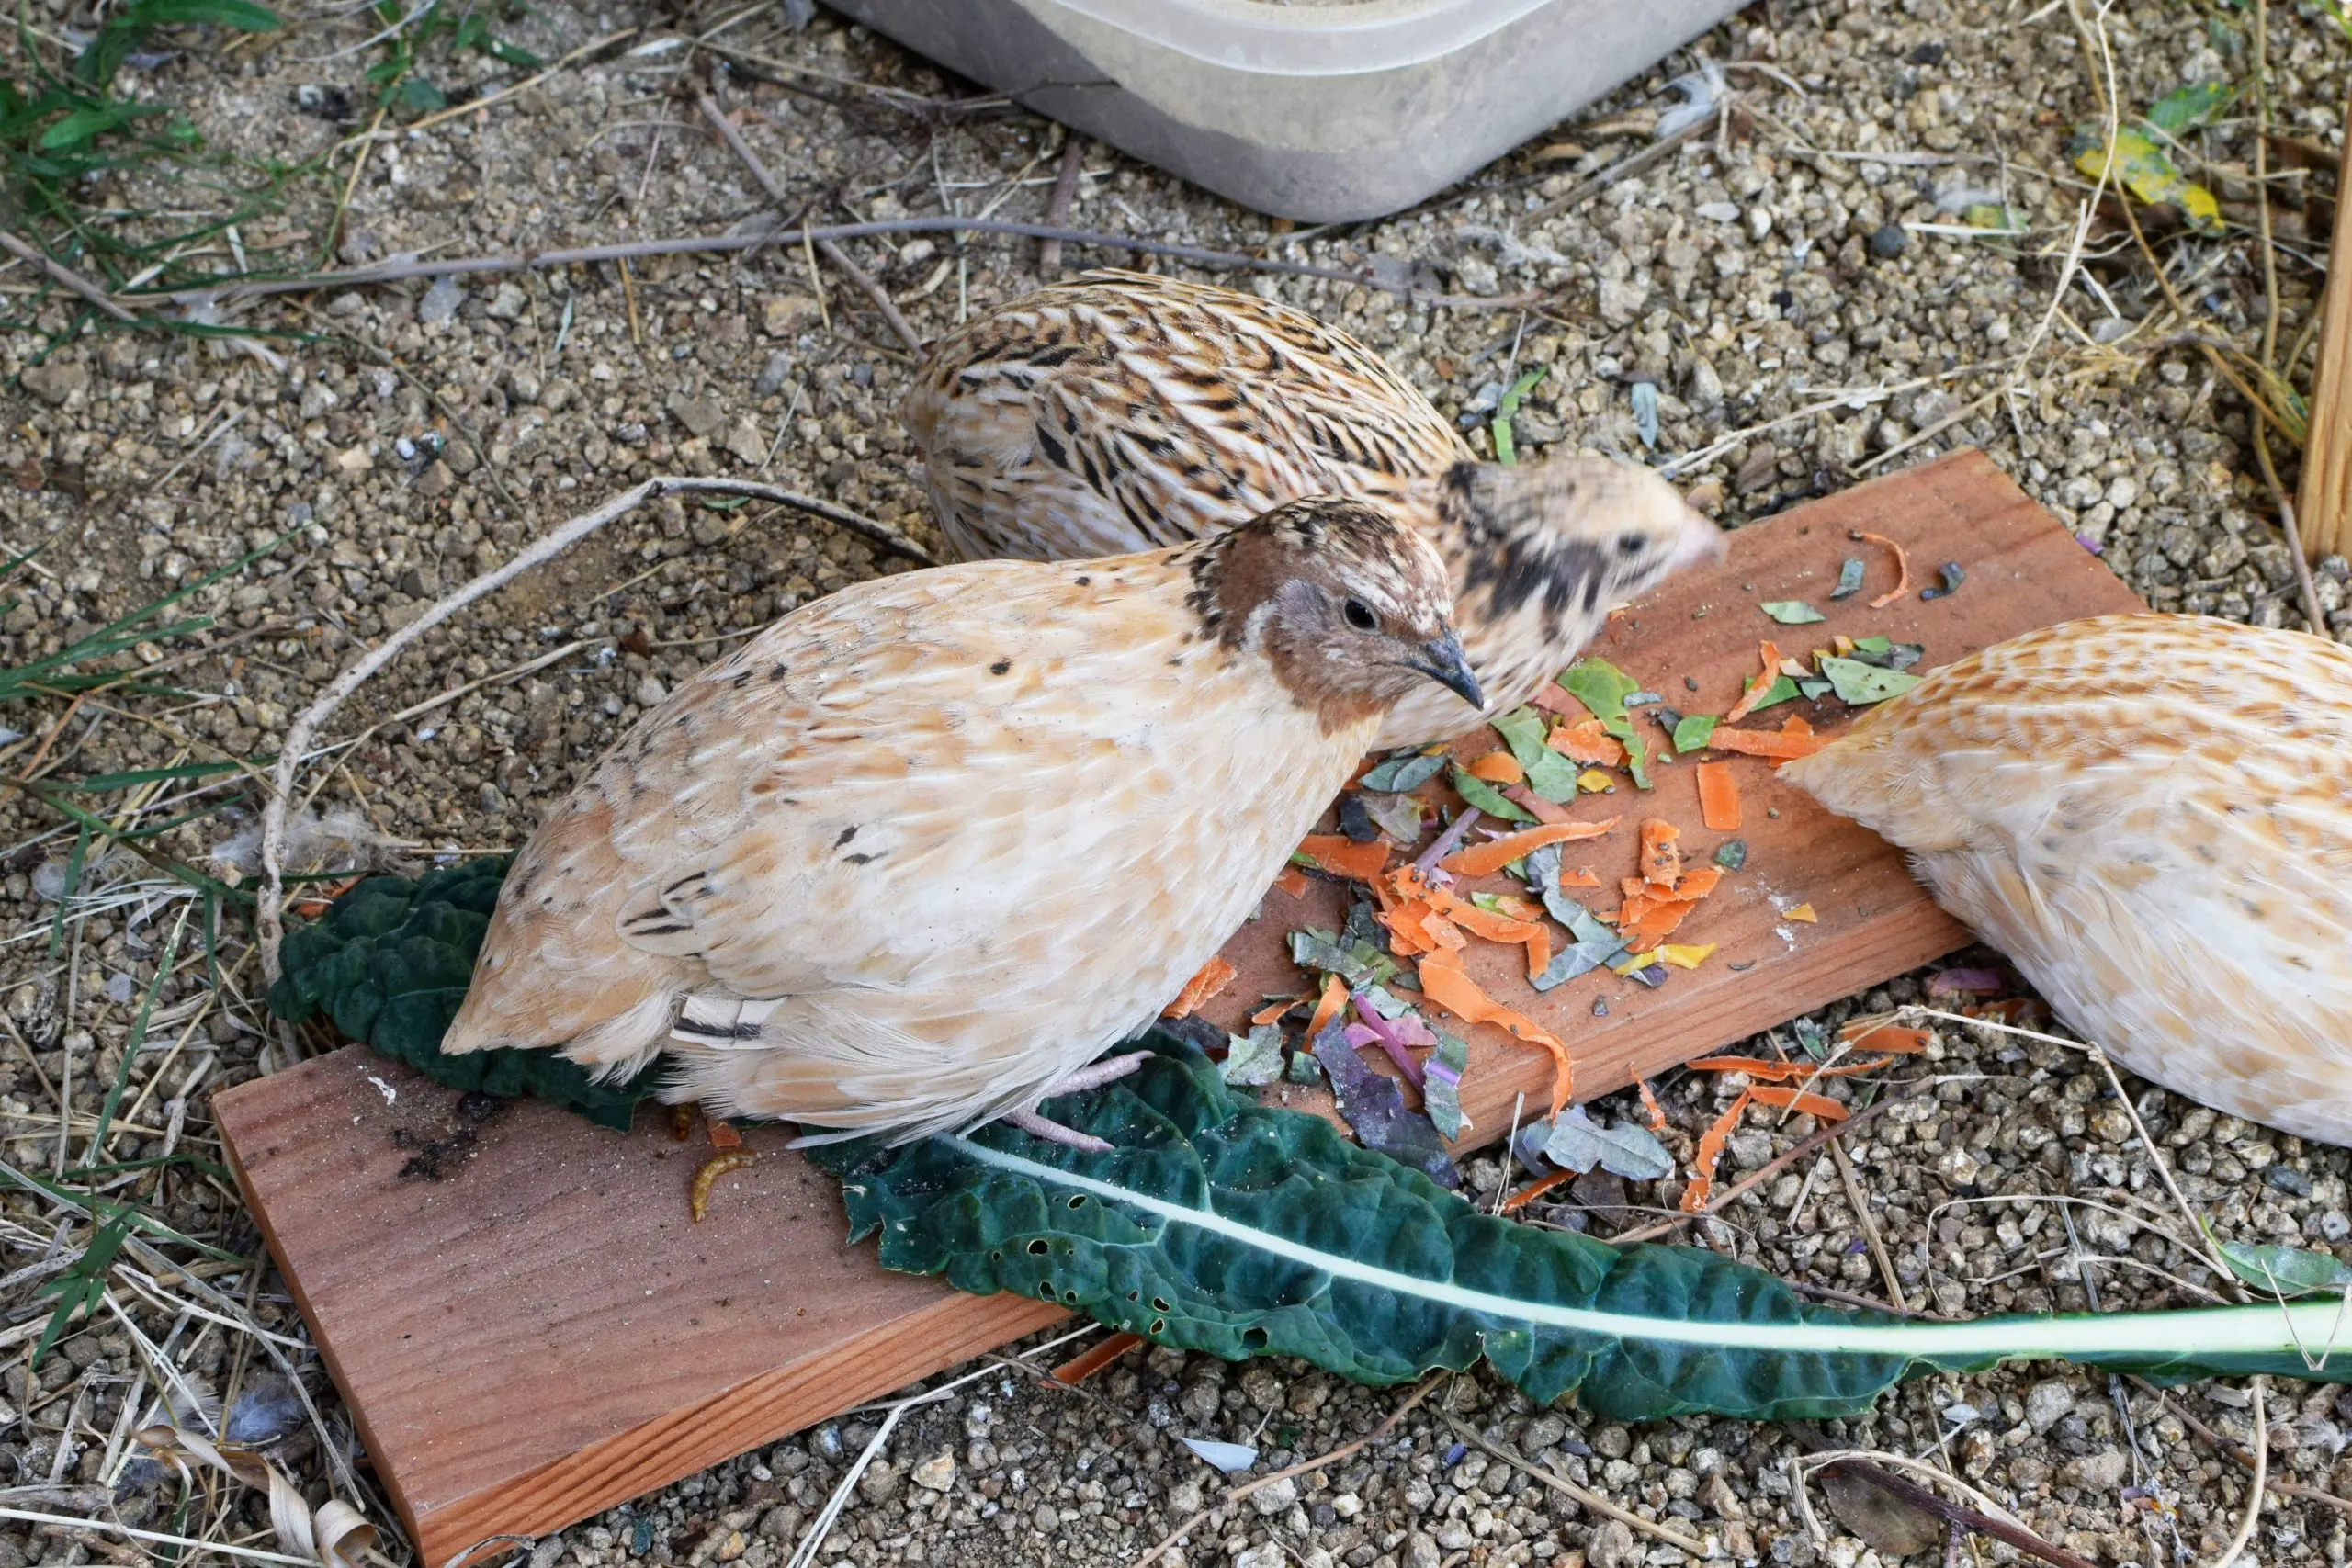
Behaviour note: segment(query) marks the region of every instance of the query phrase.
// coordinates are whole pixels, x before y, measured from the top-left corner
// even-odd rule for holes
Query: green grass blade
[[[113,1122],[139,1051],[143,1045],[155,1000],[162,984],[176,960],[181,926],[175,925],[134,1021],[112,1084],[102,1102],[95,1133],[86,1149],[87,1157],[102,1156]]]

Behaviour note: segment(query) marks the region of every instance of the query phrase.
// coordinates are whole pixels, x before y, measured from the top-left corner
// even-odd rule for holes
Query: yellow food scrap
[[[1615,781],[1611,775],[1597,768],[1585,770],[1577,778],[1577,784],[1582,793],[1604,793],[1613,788]]]
[[[1655,949],[1631,957],[1611,966],[1612,972],[1621,976],[1629,975],[1649,966],[1659,960],[1663,949]]]
[[[1797,906],[1786,912],[1786,918],[1791,920],[1805,923],[1817,923],[1818,916],[1811,904],[1807,902]]]
[[[1664,963],[1686,969],[1694,969],[1707,957],[1717,950],[1718,942],[1701,945],[1682,944],[1666,944],[1656,950],[1656,957]]]

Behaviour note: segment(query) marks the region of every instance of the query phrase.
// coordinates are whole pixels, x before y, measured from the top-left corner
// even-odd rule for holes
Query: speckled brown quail
[[[2229,1113],[2325,1143],[2352,1144],[2352,650],[2308,635],[2180,615],[2091,617],[2032,632],[1956,661],[1869,714],[1844,737],[1780,774],[1909,852],[1917,874],[1948,910],[2011,958],[2067,1023],[2138,1074]]]
[[[1291,503],[1240,529],[1169,549],[1072,564],[984,561],[863,581],[799,609],[680,688],[634,728],[527,842],[506,879],[466,999],[441,1048],[545,1047],[601,1071],[632,1071],[666,1048],[677,1060],[664,1097],[736,1114],[907,1139],[1003,1114],[1044,1136],[1060,1131],[1031,1111],[1041,1097],[1098,1081],[1084,1070],[1106,1047],[1140,1031],[1241,923],[1401,696],[1425,683],[1479,697],[1453,630],[1443,564],[1416,533],[1371,504],[1326,498]]]
[[[1447,560],[1464,643],[1495,712],[1521,704],[1576,658],[1613,606],[1635,598],[1678,567],[1721,558],[1721,532],[1650,470],[1597,457],[1566,457],[1516,467],[1480,463],[1430,402],[1360,343],[1299,311],[1241,293],[1146,275],[1102,271],[1053,286],[974,320],[941,342],[918,375],[904,409],[944,536],[961,558],[1071,558],[1204,536],[1300,495],[1332,493],[1373,499],[1407,515]],[[1435,689],[1406,697],[1381,735],[1384,745],[1447,738],[1471,728],[1482,716]]]

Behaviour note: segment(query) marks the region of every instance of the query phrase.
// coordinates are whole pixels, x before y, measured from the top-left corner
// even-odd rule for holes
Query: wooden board
[[[761,1162],[722,1179],[707,1222],[688,1225],[687,1186],[707,1146],[673,1141],[655,1115],[623,1135],[526,1101],[469,1122],[458,1098],[355,1046],[220,1094],[214,1107],[240,1182],[425,1564],[443,1568],[493,1535],[540,1535],[1057,1320],[1059,1310],[1012,1297],[975,1298],[879,1269],[869,1247],[845,1247],[837,1192],[766,1128],[747,1134]],[[1754,607],[1759,599],[1805,598],[1830,615],[1825,626],[1780,629],[1783,648],[1801,651],[1838,630],[1924,641],[1932,664],[2052,620],[2138,607],[2129,592],[1980,456],[1972,452],[1871,483],[1734,535],[1728,565],[1621,616],[1598,650],[1691,712],[1726,709],[1772,625]],[[1591,976],[1542,1003],[1577,1056],[1579,1099],[1601,1092],[1929,961],[1965,939],[1913,886],[1894,851],[1742,764],[1750,861],[1685,928],[1691,941],[1721,942],[1717,955],[1655,992]],[[1317,886],[1305,900],[1279,895],[1227,950],[1244,974],[1209,1014],[1231,1023],[1264,993],[1298,988],[1281,945],[1292,926],[1337,918],[1338,890]],[[1687,762],[1658,770],[1652,793],[1588,797],[1578,814],[1623,813],[1626,824],[1577,858],[1609,879],[1631,869],[1634,820],[1655,813],[1683,823],[1693,849],[1710,852]],[[1535,1106],[1549,1093],[1549,1057],[1479,1032],[1464,1094],[1480,1139],[1500,1136],[1520,1094]],[[1850,526],[1903,540],[1923,578],[1951,558],[1970,573],[1958,595],[1866,610],[1891,578],[1883,550],[1848,540]],[[1834,605],[1827,593],[1849,553],[1871,562],[1864,594]],[[1818,926],[1783,920],[1773,898],[1813,903]],[[1473,968],[1505,992],[1504,953],[1476,957]]]

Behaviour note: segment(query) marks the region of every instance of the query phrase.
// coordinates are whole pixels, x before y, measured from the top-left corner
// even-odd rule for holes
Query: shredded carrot
[[[1175,1020],[1186,1018],[1205,1002],[1218,994],[1237,976],[1237,969],[1220,956],[1212,956],[1186,984],[1178,996],[1162,1012],[1161,1017]]]
[[[1866,1021],[1853,1021],[1840,1029],[1839,1039],[1860,1047],[1866,1043],[1869,1050],[1894,1054],[1909,1054],[1924,1051],[1930,1041],[1927,1031],[1911,1028],[1899,1028],[1888,1022],[1871,1023]]]
[[[1648,818],[1640,825],[1640,874],[1645,881],[1656,886],[1669,890],[1674,889],[1681,875],[1680,853],[1677,843],[1680,832],[1672,823],[1661,818]]]
[[[1385,838],[1376,838],[1369,843],[1358,843],[1341,835],[1311,835],[1302,840],[1297,849],[1325,871],[1364,883],[1374,881],[1386,868],[1393,848]]]
[[[1514,919],[1529,921],[1540,920],[1545,912],[1541,907],[1531,900],[1510,894],[1497,895],[1495,901],[1503,912]]]
[[[1146,1343],[1141,1336],[1123,1332],[1115,1334],[1054,1369],[1051,1375],[1055,1381],[1067,1386],[1076,1386],[1127,1352]]]
[[[1735,724],[1747,716],[1776,682],[1781,656],[1774,641],[1765,640],[1759,644],[1761,673],[1724,717],[1716,728],[1719,736],[1724,725]],[[1719,744],[1717,740],[1711,739],[1709,745]]]
[[[1750,1100],[1753,1090],[1744,1090],[1702,1135],[1692,1165],[1692,1177],[1682,1194],[1679,1204],[1683,1213],[1700,1213],[1704,1207],[1713,1188],[1715,1170],[1724,1148]]]
[[[1717,761],[1699,763],[1695,771],[1703,826],[1713,831],[1730,831],[1742,827],[1741,805],[1736,784],[1728,762]]]
[[[1547,744],[1555,750],[1579,763],[1622,766],[1627,761],[1627,751],[1620,741],[1607,734],[1600,719],[1589,718],[1580,723],[1554,727],[1547,738]]]
[[[1573,1093],[1573,1065],[1565,1043],[1521,1014],[1494,1001],[1448,956],[1432,955],[1421,963],[1419,973],[1424,996],[1431,1002],[1468,1022],[1492,1022],[1526,1043],[1541,1045],[1552,1054],[1555,1065],[1551,1115],[1557,1116]]]
[[[1636,1085],[1645,1111],[1649,1130],[1655,1134],[1664,1134],[1667,1124],[1666,1116],[1647,1079],[1636,1079]]]
[[[1527,811],[1543,824],[1551,825],[1573,820],[1569,813],[1562,807],[1543,797],[1523,784],[1503,785],[1499,792],[1508,799]]]
[[[1552,1172],[1519,1189],[1503,1199],[1497,1208],[1498,1213],[1511,1213],[1563,1185],[1575,1180],[1579,1173],[1560,1168]]]
[[[1599,875],[1589,868],[1581,868],[1572,873],[1563,869],[1558,879],[1561,887],[1599,888],[1601,885]]]
[[[722,1151],[741,1148],[744,1142],[740,1133],[725,1119],[707,1119],[706,1127],[708,1142],[713,1148]]]
[[[1440,863],[1443,870],[1459,876],[1472,878],[1486,876],[1546,845],[1601,837],[1612,829],[1619,818],[1612,818],[1600,822],[1567,822],[1545,825],[1517,832],[1462,850]]]
[[[1909,587],[1907,557],[1902,547],[1891,539],[1876,534],[1862,532],[1860,536],[1863,539],[1883,546],[1894,554],[1898,570],[1898,581],[1894,589],[1870,601],[1870,608],[1882,609],[1904,596]]]
[[[1274,1021],[1296,1005],[1296,998],[1280,998],[1261,1009],[1250,1016],[1252,1026],[1261,1026]]]
[[[1792,1109],[1800,1113],[1814,1115],[1822,1120],[1833,1122],[1845,1120],[1849,1113],[1844,1106],[1827,1098],[1786,1086],[1758,1085],[1747,1092],[1759,1103]]]
[[[1476,777],[1497,784],[1516,784],[1525,782],[1526,774],[1521,764],[1507,751],[1498,750],[1486,753],[1466,765],[1465,771]]]
[[[1275,880],[1274,887],[1286,896],[1295,898],[1303,897],[1308,889],[1308,879],[1297,867],[1286,865]]]
[[[1809,728],[1800,731],[1785,727],[1780,732],[1732,729],[1718,726],[1707,744],[1713,749],[1777,761],[1785,761],[1808,756],[1822,750],[1826,742],[1810,733]]]
[[[1344,983],[1338,975],[1327,975],[1323,991],[1306,1029],[1306,1039],[1311,1043],[1318,1036],[1345,1003],[1348,993]]]
[[[1399,953],[1405,955],[1417,955],[1433,951],[1438,943],[1425,926],[1432,912],[1424,902],[1415,900],[1397,903],[1379,915],[1380,921],[1390,932]]]
[[[1420,924],[1431,941],[1433,952],[1450,953],[1458,953],[1466,947],[1467,940],[1461,930],[1444,915],[1432,911],[1423,915]]]
[[[1804,1065],[1748,1056],[1705,1056],[1687,1064],[1689,1070],[1702,1072],[1743,1073],[1766,1081],[1777,1081],[1807,1070]]]

